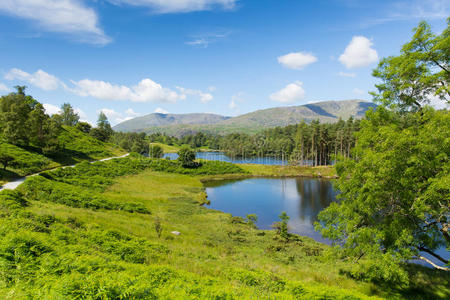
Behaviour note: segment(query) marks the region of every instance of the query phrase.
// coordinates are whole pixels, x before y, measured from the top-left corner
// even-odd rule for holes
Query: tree
[[[290,218],[286,213],[286,212],[283,211],[279,216],[279,217],[281,221],[277,222],[276,222],[271,226],[277,230],[277,233],[281,239],[282,239],[286,242],[288,242],[290,236],[288,232],[288,222]]]
[[[15,160],[14,157],[11,156],[5,153],[0,153],[0,163],[3,164],[3,169],[6,170],[7,166]]]
[[[30,142],[41,149],[46,143],[48,135],[48,130],[47,124],[49,121],[49,117],[45,114],[45,110],[42,104],[38,103],[34,108],[29,114],[28,122],[30,129],[30,139],[29,137]]]
[[[85,134],[89,134],[92,128],[92,127],[89,123],[85,122],[79,122],[76,124],[76,128],[82,132],[87,133]]]
[[[149,157],[154,158],[162,158],[164,154],[163,148],[158,145],[150,145],[149,150]]]
[[[426,70],[428,64],[439,62],[438,42],[442,37],[431,37],[426,24],[421,22],[412,41],[404,46],[401,55],[384,60],[383,67],[387,66],[390,72],[382,73],[388,69],[375,70],[376,75],[382,74],[384,83],[378,86],[377,100],[385,105],[366,113],[366,119],[359,124],[360,130],[356,135],[356,144],[352,152],[352,157],[339,161],[336,167],[339,177],[338,184],[340,203],[334,203],[319,214],[319,222],[316,226],[323,236],[337,242],[342,256],[355,258],[355,269],[351,271],[355,276],[365,275],[374,279],[407,282],[407,275],[402,268],[402,264],[413,258],[422,259],[436,268],[449,271],[447,267],[439,266],[438,262],[448,265],[448,261],[435,251],[443,247],[450,248],[450,174],[450,113],[446,110],[436,111],[430,107],[424,105],[430,95],[440,95],[445,92],[437,78],[448,81],[446,63],[442,65],[442,71],[435,71],[439,66]],[[418,44],[429,45],[413,55],[409,50],[416,49]],[[405,71],[411,71],[412,80],[408,79]],[[392,73],[396,68],[399,73],[397,77]],[[423,253],[431,255],[432,259],[426,258]]]
[[[450,17],[447,21],[447,27],[439,36],[432,33],[429,25],[425,22],[421,22],[415,30],[412,40],[408,43],[404,45],[399,56],[393,56],[382,59],[378,66],[373,72],[373,76],[380,78],[383,82],[377,85],[378,93],[372,93],[374,100],[391,108],[397,109],[401,111],[410,110],[418,111],[433,98],[439,99],[444,103],[449,103],[450,95],[450,68],[449,64],[450,58]]]
[[[30,130],[28,121],[30,112],[32,111],[38,102],[32,97],[25,94],[25,86],[16,86],[17,92],[9,94],[0,98],[0,133],[8,143],[21,146],[27,146],[30,138]]]
[[[61,111],[62,121],[63,125],[70,126],[74,126],[78,123],[79,119],[79,115],[77,114],[69,103],[64,103],[61,107]]]
[[[194,151],[189,147],[187,146],[183,146],[178,152],[178,159],[181,163],[183,167],[195,167],[196,165],[195,160],[196,156]]]
[[[111,137],[114,132],[111,127],[109,122],[106,116],[103,112],[100,112],[97,123],[97,127],[92,129],[90,132],[90,135],[97,139],[101,141],[107,141]]]
[[[449,232],[450,208],[450,160],[450,114],[446,111],[435,111],[427,106],[423,111],[404,116],[380,107],[376,112],[367,113],[367,119],[362,122],[362,129],[357,135],[357,144],[353,151],[357,159],[349,159],[338,163],[336,167],[339,177],[338,184],[340,203],[334,203],[319,215],[320,224],[316,225],[324,237],[337,241],[343,246],[344,255],[359,258],[366,258],[374,264],[371,268],[374,272],[383,268],[389,268],[392,272],[387,274],[403,277],[402,270],[398,268],[399,264],[415,257],[424,260],[441,269],[432,261],[426,259],[420,252],[425,252],[447,265],[447,260],[434,253],[437,248],[450,246]]]

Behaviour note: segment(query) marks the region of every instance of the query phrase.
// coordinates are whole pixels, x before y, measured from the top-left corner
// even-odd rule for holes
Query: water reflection
[[[244,164],[253,164],[276,165],[288,165],[288,161],[284,155],[280,157],[230,157],[226,155],[222,152],[197,152],[195,156],[199,159],[228,162]],[[178,159],[178,154],[176,153],[165,153],[163,158]],[[304,164],[307,165],[307,164],[311,165],[313,161],[305,161]]]
[[[278,215],[285,210],[290,217],[289,225],[291,233],[292,232],[311,237],[322,242],[329,242],[322,238],[320,234],[314,231],[313,225],[317,218],[318,213],[325,208],[336,199],[336,192],[333,190],[331,181],[319,179],[299,178],[276,179],[270,178],[253,178],[251,179],[212,181],[205,184],[211,208],[230,213],[236,216],[240,216],[244,217],[248,214],[256,213],[258,217],[257,226],[262,229],[270,229],[270,225],[274,222],[279,220]]]

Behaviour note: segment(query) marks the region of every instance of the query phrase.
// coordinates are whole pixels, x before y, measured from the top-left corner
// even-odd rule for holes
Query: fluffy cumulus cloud
[[[38,24],[41,28],[47,31],[68,33],[75,36],[83,41],[98,44],[105,44],[111,41],[99,26],[97,13],[91,8],[84,5],[82,1],[76,0],[0,0],[0,11],[16,17],[31,20]]]
[[[215,97],[209,92],[179,87],[175,87],[177,91],[165,87],[148,78],[144,78],[134,86],[119,85],[100,80],[83,79],[78,81],[71,80],[72,85],[69,86],[55,76],[42,70],[39,70],[32,74],[26,72],[22,70],[14,68],[5,75],[5,79],[12,80],[23,81],[47,91],[62,88],[67,91],[82,97],[90,97],[103,100],[117,100],[137,102],[154,102],[158,101],[175,103],[179,100],[183,100],[190,96],[197,96],[203,104],[210,101]],[[207,91],[213,91],[216,87],[209,87]],[[3,88],[0,82],[0,91]]]
[[[151,102],[156,101],[171,102],[175,102],[178,100],[183,98],[183,96],[174,91],[164,87],[150,79],[147,78],[140,81],[137,85],[130,87],[122,85],[115,85],[105,81],[84,79],[79,81],[71,81],[76,88],[70,89],[75,93],[83,97],[91,97],[104,100],[128,100],[134,102]]]
[[[109,108],[102,108],[104,109],[99,110],[105,114],[112,125],[116,125],[117,124],[134,118],[140,115],[139,113],[134,112],[131,108],[127,109],[124,113],[121,113]]]
[[[283,103],[293,103],[300,100],[304,99],[305,95],[305,91],[303,88],[303,83],[299,81],[295,82],[287,85],[287,86],[280,90],[270,95],[270,98],[275,101]]]
[[[164,114],[168,114],[169,112],[166,110],[160,107],[157,108],[153,111],[156,113]]]
[[[60,107],[47,103],[43,103],[43,107],[44,107],[46,113],[51,116],[52,115],[61,113],[61,111]]]
[[[177,89],[182,96],[182,98],[186,98],[186,96],[197,96],[199,97],[201,102],[204,103],[206,103],[210,101],[214,98],[212,94],[210,93],[206,93],[199,90],[189,89],[181,87],[177,87]]]
[[[344,65],[348,68],[364,67],[370,65],[378,60],[378,55],[376,50],[372,48],[373,44],[371,40],[363,36],[354,36],[349,44],[346,48],[343,54],[340,55],[339,60]]]
[[[227,9],[231,9],[235,7],[237,0],[107,0],[114,4],[126,4],[136,6],[140,6],[147,7],[158,13],[172,13],[189,12],[198,11],[211,10],[215,8]]]
[[[317,57],[312,54],[304,52],[294,52],[278,57],[278,62],[284,66],[286,68],[299,70],[310,64],[315,62],[318,61]]]
[[[56,77],[39,69],[39,70],[32,74],[26,72],[16,68],[12,68],[5,76],[5,79],[10,80],[17,80],[26,82],[30,84],[38,87],[44,90],[55,90],[61,86],[65,85]]]

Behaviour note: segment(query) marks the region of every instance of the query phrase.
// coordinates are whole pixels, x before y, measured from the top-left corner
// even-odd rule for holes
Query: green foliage
[[[99,140],[104,142],[108,141],[113,134],[113,131],[108,120],[106,116],[103,112],[100,112],[97,123],[97,127],[92,129],[90,132],[90,135],[95,138]]]
[[[416,110],[420,110],[423,106],[429,102],[432,97],[439,99],[444,103],[449,103],[450,89],[449,90],[450,76],[450,72],[448,64],[450,57],[450,19],[447,20],[447,27],[439,36],[432,33],[429,25],[425,22],[421,22],[418,27],[414,29],[414,34],[411,41],[404,45],[399,56],[388,57],[381,60],[377,68],[373,71],[373,75],[381,79],[383,82],[377,85],[378,93],[372,93],[376,101],[390,107],[401,111]]]
[[[62,124],[68,126],[76,126],[79,120],[79,115],[76,113],[75,112],[72,107],[69,103],[64,103],[61,107]]]
[[[191,168],[196,166],[195,160],[196,156],[195,153],[190,147],[184,146],[178,152],[178,160],[182,165],[183,167],[187,168]]]
[[[10,155],[6,154],[8,153],[0,152],[0,163],[3,164],[3,167],[5,171],[8,165],[13,163],[15,159]]]
[[[0,143],[0,154],[14,158],[14,164],[10,165],[13,170],[17,170],[18,175],[24,175],[32,173],[41,170],[52,163],[50,159],[46,157],[41,154],[29,151],[21,147],[6,143]]]
[[[78,207],[94,209],[111,209],[142,213],[150,213],[142,204],[131,202],[117,202],[111,201],[103,197],[101,193],[105,188],[113,183],[113,179],[119,176],[130,174],[134,174],[146,168],[145,164],[140,164],[136,161],[123,159],[91,164],[87,162],[79,164],[76,167],[62,168],[52,171],[44,172],[39,176],[31,177],[19,188],[27,198],[39,201],[58,203],[73,207]]]
[[[345,255],[368,260],[369,266],[364,272],[371,277],[379,276],[381,280],[406,280],[404,271],[400,267],[403,262],[420,255],[419,251],[432,252],[440,247],[450,247],[450,240],[447,232],[450,201],[449,167],[450,149],[450,114],[446,111],[435,111],[428,107],[420,113],[414,113],[403,116],[379,107],[376,112],[369,113],[366,120],[362,122],[362,129],[357,135],[358,141],[353,153],[358,159],[341,161],[336,167],[340,178],[336,187],[342,192],[339,196],[342,200],[340,204],[335,203],[318,215],[321,223],[317,225],[325,237],[338,241],[343,245]]]
[[[0,209],[7,209],[12,210],[24,208],[24,207],[28,206],[28,201],[25,200],[22,194],[17,191],[13,190],[5,190],[0,192]]]
[[[78,122],[75,127],[79,130],[84,133],[89,134],[91,129],[92,129],[92,127],[89,123],[85,122]]]
[[[162,158],[164,154],[163,148],[158,145],[150,145],[149,150],[149,157],[154,158]]]
[[[146,214],[132,214],[117,210],[94,210],[90,208],[74,207],[69,203],[54,203],[44,199],[37,201],[25,185],[19,188],[24,192],[6,191],[0,193],[0,298],[33,299],[71,299],[75,298],[106,299],[342,299],[372,299],[371,295],[399,298],[404,297],[404,289],[391,294],[392,289],[356,281],[337,271],[343,266],[319,254],[307,254],[327,247],[307,238],[293,237],[279,248],[272,231],[256,231],[248,225],[249,215],[247,221],[231,222],[229,215],[200,206],[196,200],[205,192],[198,178],[159,171],[149,171],[156,166],[175,167],[171,170],[194,170],[202,169],[207,163],[197,169],[184,168],[177,162],[159,166],[160,159],[146,159],[136,154],[126,158],[90,164],[85,162],[73,168],[50,171],[41,176],[32,177],[44,179],[58,193],[69,190],[74,190],[74,198],[81,192],[99,197],[112,203],[142,203],[148,210],[157,211],[158,217]],[[419,284],[406,295],[423,299],[434,296],[444,299],[448,296],[448,280],[438,274],[415,272],[426,276],[415,281]],[[162,235],[158,239],[158,232],[152,230],[157,219],[165,230],[180,230],[184,234],[176,237]],[[275,242],[276,250],[268,250]],[[111,180],[117,183],[111,186]]]
[[[54,142],[54,138],[58,135],[60,126],[53,121],[45,112],[43,105],[38,102],[31,96],[25,95],[24,91],[25,87],[18,86],[18,92],[9,94],[5,96],[0,97],[0,136],[7,142],[16,145],[23,146],[27,146],[31,145],[43,149],[49,149],[53,147]]]
[[[157,234],[158,238],[160,238],[163,230],[163,228],[161,224],[161,222],[159,218],[156,218],[154,224],[154,228]]]
[[[248,224],[253,227],[256,228],[256,224],[258,219],[256,214],[247,214],[246,216],[247,222],[246,220],[247,224]]]

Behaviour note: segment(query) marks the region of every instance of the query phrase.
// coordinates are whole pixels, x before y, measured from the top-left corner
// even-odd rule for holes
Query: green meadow
[[[28,180],[15,191],[0,192],[0,299],[238,299],[445,299],[450,295],[448,277],[437,271],[419,266],[409,266],[411,284],[399,286],[371,282],[350,277],[347,271],[353,263],[334,258],[329,247],[304,236],[290,235],[288,239],[280,237],[276,230],[257,230],[251,221],[206,208],[207,196],[201,180],[217,177],[265,175],[260,167],[235,165],[226,163],[206,162],[196,169],[182,168],[177,162],[160,159],[145,159],[134,154],[130,157],[92,164],[82,163],[75,167],[49,171]]]

